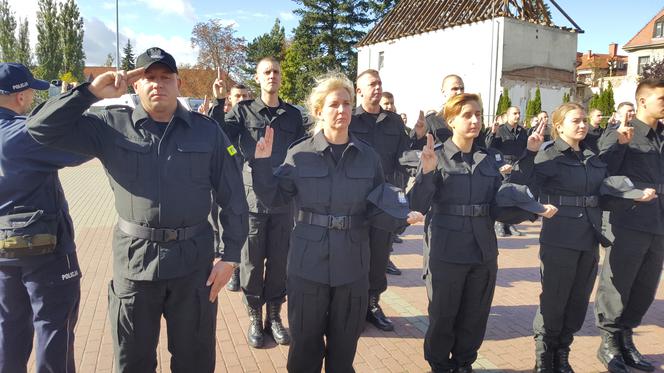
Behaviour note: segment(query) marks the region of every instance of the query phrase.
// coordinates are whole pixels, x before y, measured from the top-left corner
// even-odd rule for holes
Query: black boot
[[[240,271],[239,267],[235,268],[228,283],[227,282],[226,288],[227,290],[235,292],[239,291],[240,287]]]
[[[602,342],[598,350],[597,355],[598,358],[610,373],[629,373],[629,370],[625,364],[620,349],[618,333],[610,333],[602,332]]]
[[[255,348],[259,348],[263,347],[264,343],[262,312],[262,307],[258,308],[254,308],[248,305],[249,322],[250,322],[247,334],[248,344]]]
[[[554,350],[541,341],[536,339],[536,361],[535,365],[534,372],[539,373],[554,373]]]
[[[388,263],[386,269],[386,273],[392,275],[401,275],[402,273],[400,269],[390,260],[388,260]]]
[[[267,334],[271,334],[276,343],[282,345],[288,345],[290,342],[290,338],[289,334],[287,330],[284,326],[281,319],[280,315],[281,307],[281,303],[267,303],[267,316],[265,322],[265,331]]]
[[[637,349],[633,341],[633,333],[632,329],[625,329],[620,334],[620,344],[622,356],[625,364],[636,369],[650,372],[655,370],[655,368]]]
[[[560,347],[555,352],[554,363],[555,373],[574,373],[574,371],[569,363],[569,355],[570,349],[567,347]]]
[[[379,304],[379,297],[376,295],[369,295],[369,301],[366,319],[369,322],[379,329],[385,331],[393,331],[394,327],[392,323],[384,314]]]

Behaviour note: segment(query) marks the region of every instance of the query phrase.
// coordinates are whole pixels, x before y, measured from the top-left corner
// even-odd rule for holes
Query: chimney
[[[592,55],[592,50],[588,50],[586,54],[587,58],[590,58]]]
[[[616,43],[610,43],[609,46],[609,56],[611,57],[615,57],[617,54],[618,44]]]

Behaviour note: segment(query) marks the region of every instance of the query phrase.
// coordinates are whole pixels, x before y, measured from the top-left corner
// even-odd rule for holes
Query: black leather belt
[[[648,183],[634,181],[633,183],[637,188],[642,189],[650,188],[655,189],[657,194],[664,194],[664,184],[660,184]]]
[[[475,217],[482,216],[488,216],[490,211],[490,204],[465,205],[443,204],[438,204],[433,206],[433,212],[436,214],[441,214],[461,216]]]
[[[324,227],[329,229],[346,230],[354,228],[358,228],[364,225],[365,220],[364,216],[357,215],[351,216],[337,216],[320,214],[299,210],[297,216],[297,221],[308,224]]]
[[[545,204],[551,204],[560,206],[583,207],[589,207],[593,208],[598,207],[599,203],[599,196],[567,196],[557,195],[541,194],[539,197],[539,202]]]
[[[181,241],[191,239],[207,228],[209,224],[207,221],[197,225],[189,227],[175,228],[154,228],[143,226],[129,222],[121,218],[119,218],[117,225],[120,230],[130,236],[142,239],[159,242]]]

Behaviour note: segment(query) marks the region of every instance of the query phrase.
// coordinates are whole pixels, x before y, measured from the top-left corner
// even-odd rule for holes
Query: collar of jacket
[[[664,130],[664,125],[660,122],[658,122],[656,129],[653,129],[645,123],[635,117],[629,124],[634,128],[634,135],[642,137],[648,137],[651,130],[661,135]]]
[[[355,116],[363,117],[363,114],[371,115],[372,114],[366,112],[361,105],[357,107],[356,107],[353,114]],[[379,124],[388,116],[387,111],[386,111],[381,108],[375,123]]]
[[[444,156],[449,159],[455,159],[462,162],[462,152],[452,140],[452,136],[445,141],[442,147],[443,147],[442,151]],[[473,142],[470,153],[473,154],[473,159],[475,164],[477,164],[486,157],[486,152],[484,151]]]
[[[312,138],[314,149],[319,153],[321,153],[330,146],[327,140],[324,135],[323,130],[319,130]],[[349,146],[353,147],[357,149],[361,152],[365,150],[361,142],[356,136],[349,132]]]
[[[268,106],[264,103],[260,97],[258,97],[251,102],[250,106],[252,111],[256,112],[254,113],[259,113],[264,110],[268,110]],[[276,111],[277,116],[280,115],[286,111],[285,108],[285,103],[279,98],[278,97],[278,102],[279,104]]]
[[[22,117],[19,114],[9,109],[4,107],[0,107],[0,117],[4,119],[11,119],[17,117]]]
[[[560,153],[573,153],[574,151],[569,144],[559,137],[554,140],[553,145]],[[585,159],[595,155],[595,153],[586,146],[583,141],[580,141],[579,147],[583,154]]]
[[[192,126],[192,120],[193,122],[192,114],[186,109],[178,102],[172,121],[175,123],[179,122],[183,122],[190,127]],[[132,111],[132,120],[135,126],[143,125],[142,124],[146,119],[151,119],[148,114],[142,106],[143,105],[139,105]],[[181,119],[178,121],[174,119]]]

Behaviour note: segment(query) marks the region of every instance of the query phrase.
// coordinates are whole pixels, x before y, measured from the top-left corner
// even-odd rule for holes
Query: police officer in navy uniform
[[[425,277],[429,302],[429,326],[425,335],[424,348],[425,357],[434,372],[459,373],[472,372],[472,367],[483,339],[494,291],[497,269],[497,242],[492,222],[500,218],[500,209],[495,209],[495,197],[503,179],[499,169],[503,162],[499,153],[479,147],[472,142],[479,135],[481,126],[481,111],[478,95],[462,94],[450,99],[446,104],[443,113],[454,134],[435,151],[433,136],[428,134],[427,144],[422,152],[421,170],[409,194],[411,208],[431,216],[426,236],[429,241],[425,255]],[[528,149],[538,149],[542,142],[540,134],[534,134],[528,142]],[[555,213],[555,207],[546,205],[539,215],[550,216]]]
[[[36,332],[35,369],[39,372],[74,372],[74,331],[79,311],[81,274],[75,250],[73,225],[57,171],[64,167],[77,165],[87,161],[88,157],[49,148],[37,143],[27,132],[24,115],[32,107],[35,90],[46,90],[49,86],[48,82],[35,79],[26,66],[16,63],[0,63],[0,372],[26,372]]]
[[[640,325],[642,319],[655,297],[662,270],[664,254],[664,126],[658,121],[664,118],[664,80],[644,80],[639,83],[636,90],[637,113],[635,119],[628,121],[628,111],[622,111],[619,126],[606,128],[599,142],[600,156],[608,165],[610,174],[627,176],[639,188],[650,193],[656,193],[658,198],[647,202],[626,201],[622,206],[611,210],[610,221],[615,238],[613,246],[607,249],[602,268],[595,302],[596,322],[602,336],[602,341],[598,353],[599,360],[612,372],[628,372],[627,366],[641,370],[654,371],[654,365],[639,353],[633,341],[633,329]]]
[[[261,96],[255,99],[240,102],[224,117],[219,110],[213,108],[213,118],[219,121],[231,140],[239,145],[239,150],[245,162],[243,170],[245,186],[249,208],[249,234],[248,239],[242,250],[242,260],[240,270],[241,285],[250,320],[247,336],[249,343],[252,347],[258,348],[264,345],[264,331],[272,336],[278,344],[287,345],[290,339],[289,335],[281,320],[281,307],[286,295],[286,264],[289,244],[288,237],[293,226],[292,208],[288,206],[268,207],[253,190],[249,162],[253,156],[256,142],[263,136],[267,125],[275,130],[274,155],[270,158],[274,168],[278,167],[284,160],[288,146],[305,135],[301,112],[298,109],[280,99],[278,93],[281,83],[281,67],[279,62],[271,57],[265,57],[257,64],[255,80],[261,86]],[[263,305],[266,305],[267,315],[263,326]]]
[[[396,171],[407,172],[400,164],[399,159],[405,151],[411,149],[411,141],[405,131],[403,122],[398,114],[383,110],[379,105],[382,93],[382,83],[378,71],[370,69],[358,74],[356,91],[361,104],[354,111],[349,129],[353,135],[371,145],[380,157],[383,170],[388,182],[395,184],[394,176]],[[369,303],[367,311],[367,320],[381,330],[390,331],[394,329],[392,322],[386,317],[379,304],[380,294],[387,289],[386,269],[388,264],[394,233],[375,227],[371,227],[370,234],[371,260],[369,276]]]
[[[156,46],[137,56],[136,70],[103,73],[90,84],[83,84],[66,93],[53,98],[35,110],[28,119],[28,131],[39,143],[100,158],[106,170],[115,198],[115,204],[119,219],[113,234],[113,279],[109,286],[109,314],[114,345],[116,369],[120,372],[154,372],[157,365],[156,349],[162,314],[166,320],[172,372],[213,372],[215,365],[215,330],[218,293],[227,281],[240,259],[240,250],[248,232],[247,209],[239,167],[233,157],[236,151],[218,125],[208,117],[186,109],[177,101],[180,84],[175,58]],[[125,108],[107,109],[98,114],[86,113],[91,104],[103,98],[120,97],[130,83],[142,102],[133,111]],[[213,231],[207,219],[211,210],[213,192],[221,209],[219,220],[223,226],[224,256],[215,253]]]
[[[386,188],[379,155],[372,148],[349,131],[353,98],[353,85],[344,75],[334,74],[320,79],[310,95],[309,111],[317,120],[312,136],[303,139],[289,149],[284,162],[273,174],[271,155],[276,131],[268,127],[264,139],[259,142],[252,165],[255,191],[267,204],[286,205],[294,198],[298,209],[295,227],[291,235],[291,245],[288,263],[288,315],[292,336],[287,367],[289,372],[320,372],[325,360],[325,372],[354,372],[352,365],[359,337],[363,328],[368,299],[370,256],[370,225],[376,225],[387,231],[392,231],[406,225],[408,206],[404,194],[396,187]],[[401,194],[401,207],[398,200],[390,204],[378,202],[393,190]],[[406,215],[391,217],[376,209],[378,205],[389,205],[385,210],[406,210]],[[413,213],[409,223],[422,220],[421,214]]]

